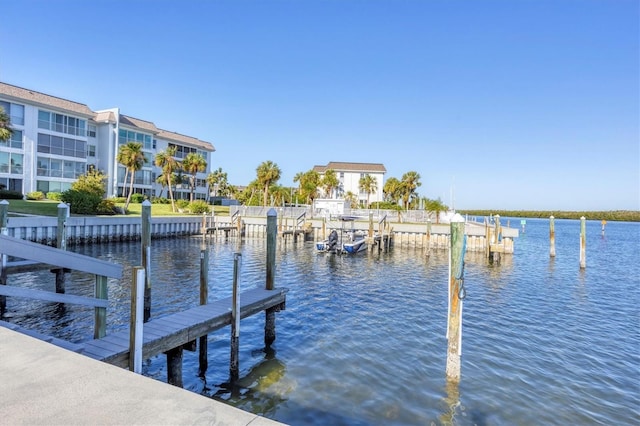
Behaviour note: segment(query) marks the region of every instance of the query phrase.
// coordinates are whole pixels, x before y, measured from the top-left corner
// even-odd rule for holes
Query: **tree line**
[[[496,210],[492,211],[488,210],[459,210],[459,214],[466,214],[474,216],[493,216],[497,214],[503,217],[536,218],[541,218],[548,219],[551,215],[556,219],[579,219],[584,216],[586,219],[593,220],[620,221],[625,221],[640,222],[640,211],[617,210],[613,211],[555,211],[543,210],[539,211],[521,210]]]

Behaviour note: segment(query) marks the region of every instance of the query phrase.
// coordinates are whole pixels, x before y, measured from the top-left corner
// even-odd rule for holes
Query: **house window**
[[[23,174],[23,154],[4,152],[0,152],[0,172],[4,173],[17,174]]]
[[[0,146],[10,147],[13,148],[22,149],[23,147],[23,132],[20,130],[16,130],[14,129],[11,136],[9,140],[5,141],[0,141]]]
[[[130,142],[135,142],[140,143],[145,150],[151,150],[153,145],[151,136],[146,134],[140,133],[133,131],[120,128],[118,135],[118,145],[124,145]]]
[[[37,151],[41,153],[48,153],[58,155],[62,155],[70,157],[83,158],[83,159],[87,157],[87,145],[85,141],[39,133],[37,143]]]
[[[94,145],[87,145],[88,152],[87,156],[90,157],[95,157],[96,155],[96,146]]]
[[[88,125],[88,131],[87,133],[88,137],[92,137],[95,138],[97,133],[97,127],[94,125]]]

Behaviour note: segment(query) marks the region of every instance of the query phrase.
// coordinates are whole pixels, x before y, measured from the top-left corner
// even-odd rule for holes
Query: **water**
[[[528,219],[525,232],[515,241],[515,254],[505,256],[501,265],[488,265],[480,253],[466,254],[461,379],[459,386],[446,382],[447,251],[436,251],[427,259],[420,250],[396,248],[389,253],[361,253],[355,257],[341,257],[316,253],[312,243],[279,245],[277,255],[276,286],[288,287],[287,309],[276,315],[277,340],[271,353],[263,351],[264,315],[242,320],[240,342],[240,382],[238,387],[228,387],[229,329],[220,330],[209,337],[209,368],[204,380],[198,377],[197,353],[184,351],[184,388],[292,425],[481,425],[580,424],[627,425],[640,423],[640,223],[608,223],[603,237],[599,221],[587,221],[586,269],[579,269],[579,221],[556,220],[556,259],[549,259],[548,220]],[[152,241],[152,316],[159,316],[198,305],[200,238]],[[75,342],[93,338],[93,311],[88,308],[10,299],[7,320]],[[128,326],[130,268],[140,263],[139,243],[125,243],[73,248],[79,252],[125,265],[125,280],[109,280],[108,333]],[[210,299],[231,295],[235,242],[216,241],[210,245]],[[242,245],[241,289],[264,284],[265,239],[250,239]],[[10,276],[10,284],[52,290],[54,278],[48,271]],[[73,272],[66,287],[69,294],[93,295],[93,277]],[[145,361],[143,374],[166,382],[166,357],[161,356]]]

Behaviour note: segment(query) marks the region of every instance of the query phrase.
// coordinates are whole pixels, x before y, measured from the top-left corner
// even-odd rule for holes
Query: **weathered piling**
[[[550,216],[549,228],[550,248],[550,257],[554,258],[556,256],[555,241],[555,232],[554,215]]]
[[[200,255],[200,305],[204,305],[208,303],[208,275],[209,253],[208,249],[202,249]],[[199,338],[199,368],[198,377],[204,377],[208,367],[208,335],[204,335]]]
[[[580,220],[581,221],[580,226],[580,268],[582,269],[586,268],[586,220],[583,215]]]
[[[151,269],[150,265],[151,231],[151,203],[147,200],[142,202],[141,220],[142,218],[141,235],[141,252],[142,266],[145,270],[144,310],[143,318],[144,322],[148,322],[151,315]]]
[[[58,214],[57,215],[57,223],[56,244],[58,249],[66,250],[66,241],[67,237],[66,232],[66,223],[69,216],[69,206],[64,203],[59,203],[57,207]],[[55,273],[55,289],[56,293],[65,294],[65,272],[70,272],[62,268],[55,268],[50,271]]]
[[[465,296],[464,281],[463,277],[464,269],[465,241],[465,225],[464,220],[461,215],[457,214],[451,220],[450,229],[451,229],[449,261],[449,302],[447,331],[448,347],[447,352],[446,375],[449,380],[460,381],[460,362],[462,339],[462,301]]]
[[[129,370],[141,375],[142,367],[143,326],[144,291],[145,281],[145,271],[143,267],[137,266],[133,268],[133,279],[131,289],[131,303],[130,326],[129,353]]]
[[[427,257],[430,256],[431,252],[431,220],[429,219],[428,218],[427,223],[425,238],[425,254]]]
[[[0,235],[8,235],[8,210],[9,202],[3,199],[0,203]],[[7,285],[7,266],[8,256],[3,253],[0,256],[0,285]],[[0,316],[4,315],[6,308],[6,296],[0,294]]]
[[[601,222],[601,228],[602,236],[604,236],[605,232],[605,227],[607,223],[607,221],[603,219]]]
[[[239,378],[239,347],[240,325],[240,309],[239,286],[239,276],[241,253],[234,253],[233,281],[232,299],[231,320],[230,359],[230,381],[235,383]]]
[[[266,271],[266,281],[265,288],[272,291],[275,287],[274,283],[275,265],[276,235],[277,236],[277,212],[272,208],[267,213],[267,236]],[[268,349],[276,339],[275,328],[275,316],[276,308],[270,308],[266,310],[265,319],[265,345]]]

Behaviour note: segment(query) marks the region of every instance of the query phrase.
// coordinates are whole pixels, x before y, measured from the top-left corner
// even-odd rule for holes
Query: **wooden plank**
[[[0,295],[33,299],[54,302],[74,304],[95,307],[108,308],[108,300],[65,294],[61,294],[52,292],[5,285],[6,286],[0,286]]]
[[[37,262],[89,273],[115,278],[121,278],[123,269],[121,265],[101,260],[71,252],[24,240],[4,235],[0,235],[0,252],[7,255]]]

